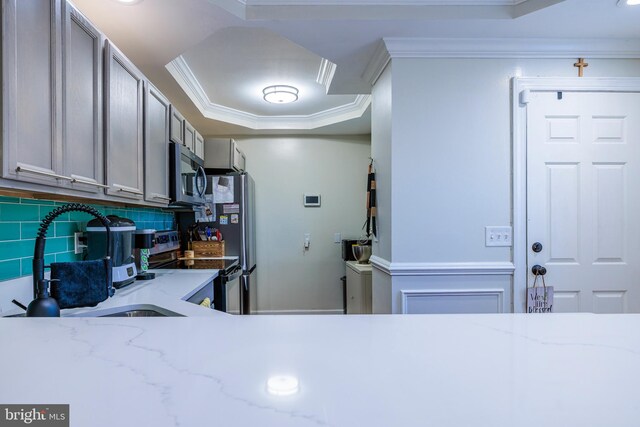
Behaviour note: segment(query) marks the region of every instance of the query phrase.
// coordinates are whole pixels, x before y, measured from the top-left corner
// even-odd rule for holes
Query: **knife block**
[[[194,253],[195,258],[204,257],[223,257],[225,254],[225,241],[193,241],[192,244],[192,249]]]

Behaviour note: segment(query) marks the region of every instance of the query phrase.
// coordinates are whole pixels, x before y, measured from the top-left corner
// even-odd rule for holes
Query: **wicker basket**
[[[195,258],[204,257],[221,257],[225,255],[225,241],[196,241],[192,243],[192,249],[194,252]]]

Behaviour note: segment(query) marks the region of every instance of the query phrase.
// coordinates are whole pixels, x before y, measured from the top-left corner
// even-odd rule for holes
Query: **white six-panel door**
[[[527,258],[529,287],[533,283],[532,267],[537,264],[546,268],[546,283],[555,287],[554,312],[584,312],[607,313],[640,312],[640,93],[574,92],[537,92],[531,94],[527,107]],[[536,241],[542,244],[542,250],[536,253],[531,248]]]

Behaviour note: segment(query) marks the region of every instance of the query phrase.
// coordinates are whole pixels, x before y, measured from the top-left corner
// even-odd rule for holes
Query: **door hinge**
[[[520,103],[525,105],[529,103],[530,99],[530,91],[529,89],[525,89],[520,92]]]

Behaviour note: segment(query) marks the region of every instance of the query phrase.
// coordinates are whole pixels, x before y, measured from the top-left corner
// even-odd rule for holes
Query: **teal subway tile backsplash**
[[[0,203],[20,203],[20,199],[16,197],[0,196]]]
[[[0,261],[12,259],[25,257],[33,255],[33,241],[27,240],[20,240],[18,241],[6,241],[0,242]]]
[[[35,222],[22,222],[20,225],[21,232],[20,235],[22,240],[31,239],[35,239],[40,225],[39,221]]]
[[[26,199],[22,198],[24,199],[17,199],[21,201],[20,203],[25,204],[33,204],[41,206],[47,206],[47,205],[51,206],[55,206],[57,202],[38,199]],[[65,204],[65,202],[64,202],[60,204]]]
[[[6,280],[14,278],[19,277],[21,272],[20,270],[21,262],[20,260],[11,260],[7,261],[0,261],[0,280]]]
[[[9,222],[5,223],[0,223],[0,241],[9,240],[7,241],[15,240],[19,240],[21,235],[20,226],[20,222]]]
[[[67,203],[55,201],[0,196],[0,281],[8,280],[32,274],[32,259],[36,235],[42,220],[54,209]],[[59,215],[48,229],[45,250],[45,265],[54,262],[68,262],[82,259],[82,255],[75,255],[73,249],[73,234],[77,231],[85,231],[87,222],[94,218],[90,215],[82,212],[71,212]],[[171,229],[175,227],[174,214],[170,212],[164,212],[160,209],[139,207],[114,207],[98,205],[90,205],[105,215],[115,215],[133,220],[136,224],[136,228]]]
[[[40,220],[40,207],[37,205],[25,205],[13,203],[2,203],[0,206],[0,221],[4,222],[7,221],[36,221]]]
[[[76,224],[71,222],[55,222],[55,236],[59,237],[62,236],[73,236],[74,232],[78,231]]]

